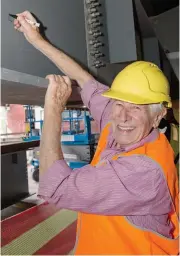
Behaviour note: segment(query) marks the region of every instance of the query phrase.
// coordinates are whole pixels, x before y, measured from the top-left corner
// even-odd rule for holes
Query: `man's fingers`
[[[67,87],[67,84],[63,76],[59,75],[56,75],[56,80],[62,87],[63,85]]]
[[[50,74],[52,75],[47,75],[46,78],[47,79],[51,82],[55,82],[56,81],[55,76],[56,75]]]
[[[15,19],[14,22],[14,29],[21,31],[19,30],[21,26],[21,25],[17,19]]]
[[[24,34],[24,29],[21,25],[19,26],[14,26],[14,29],[20,31],[18,32],[23,32]]]
[[[14,27],[20,28],[22,26],[20,25],[22,24],[18,23],[14,25],[16,26]]]
[[[72,91],[72,85],[71,87],[72,84],[70,78],[67,76],[63,76],[62,79],[63,79],[65,84],[66,84],[66,86],[69,96],[71,95]]]
[[[49,81],[49,85],[52,84],[58,83],[57,82],[55,77],[56,76],[52,74],[47,76],[46,75],[46,79],[50,80]]]
[[[32,29],[32,26],[27,22],[23,16],[18,16],[17,20],[18,20],[20,24],[25,30],[29,30]]]
[[[47,74],[46,79],[49,79],[60,83],[66,83],[67,85],[71,85],[71,81],[69,77],[65,76],[55,75],[48,75]]]
[[[70,93],[71,93],[72,90],[71,85],[71,79],[70,81],[69,77],[63,76],[63,77],[59,75],[47,75],[49,76],[45,76],[47,77],[45,78],[49,80],[49,84],[54,84],[59,85],[61,91],[62,90],[66,91]]]
[[[20,25],[18,20],[16,19],[14,19],[14,24],[15,26]]]
[[[18,29],[22,26],[19,24],[18,24],[14,25],[15,30],[16,29]]]
[[[47,89],[46,96],[46,102],[51,101],[49,102],[53,102],[53,104],[57,104],[57,106],[61,107],[61,108],[65,106],[66,103],[72,92],[70,84],[70,80],[69,78],[65,78],[61,76],[55,75],[47,75],[46,78],[47,79],[49,80],[49,85]]]
[[[34,22],[36,22],[36,20],[33,16],[29,11],[25,11],[16,15],[18,16],[22,16]]]
[[[63,78],[66,84],[70,86],[71,86],[71,81],[69,77],[67,76],[63,76]]]
[[[60,80],[58,75],[55,75],[55,78],[56,82],[61,82],[61,80]]]
[[[59,76],[56,76],[57,81],[60,87],[60,90],[64,91],[68,91],[68,84],[67,84],[62,76],[58,75]]]

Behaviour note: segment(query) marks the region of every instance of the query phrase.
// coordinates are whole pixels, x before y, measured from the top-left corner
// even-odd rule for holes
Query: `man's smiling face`
[[[153,127],[155,128],[158,127],[160,121],[162,117],[161,114],[153,114],[151,113],[149,105],[139,105],[126,102],[122,101],[118,100],[120,101],[115,101],[112,107],[112,119],[113,133],[115,140],[119,145],[120,146],[129,146],[134,144],[140,141],[148,135]]]

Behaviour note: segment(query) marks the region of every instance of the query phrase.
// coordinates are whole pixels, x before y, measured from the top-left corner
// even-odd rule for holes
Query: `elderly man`
[[[171,107],[168,82],[161,70],[154,64],[142,61],[131,64],[118,74],[110,88],[98,82],[88,73],[69,57],[55,48],[43,39],[36,28],[26,23],[26,18],[35,21],[29,12],[18,14],[18,18],[14,23],[16,29],[24,33],[26,39],[58,66],[60,70],[69,77],[64,77],[52,75],[48,76],[49,86],[46,93],[44,123],[40,153],[40,179],[39,196],[58,207],[74,210],[79,212],[77,232],[76,254],[104,254],[109,255],[113,254],[124,255],[161,255],[178,254],[178,196],[177,173],[174,163],[174,156],[173,151],[165,136],[157,130],[161,118],[166,115],[166,108]],[[81,88],[81,93],[84,104],[89,108],[93,117],[99,124],[101,134],[97,149],[92,163],[73,172],[65,162],[59,141],[62,122],[61,116],[71,91],[71,84],[70,79],[75,79]]]

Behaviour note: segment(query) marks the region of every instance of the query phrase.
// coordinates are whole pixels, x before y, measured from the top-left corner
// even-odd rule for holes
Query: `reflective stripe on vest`
[[[174,213],[169,213],[172,222],[175,228],[173,233],[174,239],[170,239],[150,230],[142,229],[130,223],[125,216],[105,216],[81,213],[79,215],[78,233],[76,255],[88,254],[91,255],[95,254],[98,255],[102,254],[111,255],[177,255],[179,250],[178,237],[178,182],[177,171],[174,162],[174,156],[173,151],[168,141],[164,135],[160,134],[158,138],[154,141],[146,144],[129,152],[114,156],[112,160],[116,161],[118,157],[123,156],[125,157],[136,154],[145,155],[149,157],[158,163],[164,174],[172,201],[174,205]],[[102,132],[94,158],[91,164],[94,166],[98,164],[100,160],[100,156],[102,152],[106,147],[110,124],[108,124]],[[161,152],[161,154],[157,154],[157,152]]]

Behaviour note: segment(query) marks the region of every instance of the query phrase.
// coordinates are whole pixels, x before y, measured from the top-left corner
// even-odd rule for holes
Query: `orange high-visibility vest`
[[[174,162],[174,153],[168,141],[164,135],[161,133],[155,141],[147,143],[140,147],[126,153],[122,153],[113,157],[112,160],[116,161],[118,157],[123,155],[124,157],[136,154],[146,155],[158,163],[163,171],[174,207],[173,212],[168,213],[174,227],[173,239],[167,238],[153,231],[144,229],[136,226],[129,221],[125,216],[106,216],[91,214],[79,213],[77,231],[77,240],[76,255],[98,255],[102,254],[107,255],[178,255],[178,248],[178,182],[177,171]],[[109,132],[109,123],[102,132],[95,155],[91,164],[94,166],[100,161],[100,156],[103,150],[105,149]]]

